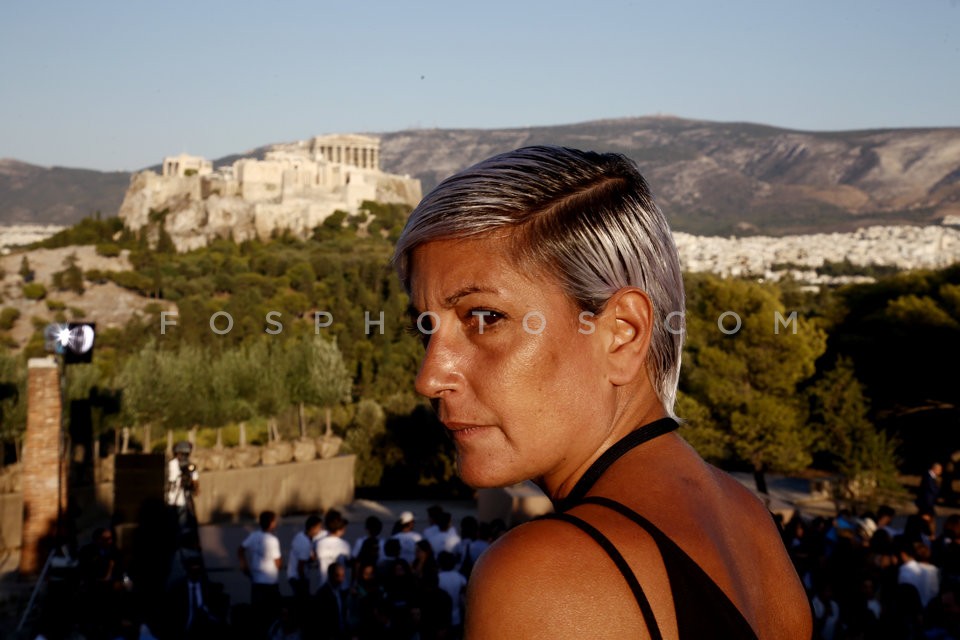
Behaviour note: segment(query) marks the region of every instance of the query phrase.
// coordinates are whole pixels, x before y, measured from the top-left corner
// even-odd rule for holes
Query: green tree
[[[27,404],[26,383],[26,371],[21,361],[13,355],[5,353],[0,353],[0,441],[13,442],[21,438],[26,426],[26,408]]]
[[[348,431],[344,442],[346,449],[357,455],[356,480],[359,487],[374,487],[378,486],[383,475],[384,467],[383,461],[377,453],[380,444],[386,434],[386,415],[383,409],[376,401],[369,399],[363,399],[358,403],[356,413]]]
[[[156,343],[152,341],[127,361],[120,378],[120,383],[123,390],[123,407],[126,414],[138,424],[164,426],[170,428],[180,428],[191,427],[197,424],[209,424],[218,418],[215,393],[216,383],[212,374],[209,355],[200,347],[186,345],[176,351],[159,350]]]
[[[327,436],[331,434],[330,408],[335,404],[350,401],[352,380],[336,342],[328,342],[319,336],[307,334],[287,343],[287,365],[286,379],[291,401],[298,404],[298,414],[301,438],[305,436],[306,432],[303,414],[304,404],[324,407],[325,412]]]
[[[21,263],[18,272],[22,279],[24,283],[28,283],[32,281],[34,277],[34,272],[31,268],[27,255],[24,255],[21,260]]]
[[[819,427],[820,435],[815,448],[828,456],[833,466],[841,476],[841,497],[870,501],[874,501],[880,490],[898,488],[897,471],[896,442],[874,426],[869,419],[869,405],[849,359],[841,357],[832,369],[825,372],[809,391],[811,422]]]
[[[765,474],[770,471],[793,472],[810,464],[814,435],[806,421],[806,408],[798,391],[799,386],[814,374],[816,361],[825,349],[825,335],[816,323],[797,316],[795,326],[789,322],[790,311],[785,309],[774,286],[689,273],[687,285],[688,301],[687,322],[688,334],[681,390],[693,400],[698,418],[707,427],[713,451],[722,450],[719,433],[724,433],[733,459],[751,465],[759,491],[766,491]]]
[[[295,264],[286,272],[290,280],[290,286],[296,291],[301,293],[309,298],[313,297],[313,286],[317,279],[316,274],[310,262],[304,260]]]
[[[889,302],[886,311],[887,315],[899,322],[913,326],[937,327],[951,329],[960,329],[960,324],[931,297],[910,294],[901,296]]]
[[[81,295],[84,291],[84,283],[83,272],[78,263],[78,259],[75,253],[66,257],[63,262],[64,269],[53,274],[52,279],[53,285],[60,290],[69,290]]]

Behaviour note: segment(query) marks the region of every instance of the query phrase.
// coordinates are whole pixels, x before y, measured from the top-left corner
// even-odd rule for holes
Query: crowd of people
[[[947,515],[938,531],[932,508],[908,515],[902,528],[893,526],[897,514],[891,506],[883,505],[874,512],[855,513],[844,509],[834,518],[818,517],[807,519],[797,515],[782,527],[784,542],[809,594],[817,640],[960,640],[960,514]]]
[[[365,535],[349,542],[345,537],[348,523],[338,509],[306,516],[302,528],[288,541],[277,538],[278,515],[268,510],[259,515],[258,526],[237,548],[237,564],[250,583],[250,601],[231,603],[223,584],[211,579],[199,548],[163,546],[162,539],[183,543],[169,509],[166,524],[152,518],[139,524],[132,557],[119,551],[112,528],[97,528],[90,543],[80,548],[75,572],[51,580],[48,599],[38,618],[38,639],[81,638],[92,640],[143,640],[240,638],[280,640],[315,639],[456,639],[462,635],[466,583],[476,559],[507,528],[501,519],[485,524],[468,515],[455,526],[451,514],[435,505],[428,510],[429,524],[421,529],[412,511],[403,511],[388,532],[380,518],[372,515],[365,520]]]
[[[51,597],[56,604],[43,612],[40,637],[105,639],[242,638],[278,640],[317,639],[456,639],[462,637],[467,583],[478,556],[507,529],[501,520],[484,524],[469,516],[457,522],[439,506],[430,507],[427,526],[421,529],[412,511],[402,512],[389,533],[375,515],[365,519],[365,535],[347,541],[347,521],[338,510],[306,516],[301,529],[287,541],[278,539],[276,513],[261,512],[257,529],[248,535],[237,550],[237,563],[250,582],[250,602],[230,603],[222,585],[209,579],[199,550],[179,549],[173,554],[175,569],[163,580],[147,581],[151,569],[141,557],[135,566],[126,566],[111,529],[101,527],[78,553],[78,581],[69,592],[65,583],[51,582]],[[809,594],[817,640],[867,640],[960,639],[960,514],[943,517],[939,526],[931,508],[898,518],[893,508],[884,505],[875,511],[857,514],[846,510],[833,518],[796,516],[786,522],[779,521],[784,543]],[[155,544],[141,539],[141,549]]]
[[[293,640],[299,638],[345,639],[349,638],[456,639],[462,634],[466,584],[475,560],[505,528],[503,522],[481,523],[468,515],[455,528],[451,514],[436,506],[429,508],[429,525],[420,532],[413,512],[402,512],[389,535],[384,533],[384,523],[374,515],[365,520],[365,535],[350,543],[343,538],[348,524],[339,511],[330,509],[322,519],[316,515],[307,516],[302,530],[296,533],[285,549],[275,534],[277,517],[270,511],[260,514],[259,529],[245,538],[237,553],[241,568],[251,581],[250,620],[260,636],[275,640]],[[290,587],[291,596],[281,596],[281,578],[284,574]]]

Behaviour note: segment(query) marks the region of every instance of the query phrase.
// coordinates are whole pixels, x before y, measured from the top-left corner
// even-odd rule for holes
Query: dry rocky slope
[[[718,123],[661,117],[611,120],[563,126],[505,130],[425,130],[386,134],[382,139],[383,164],[395,173],[410,173],[421,179],[425,192],[448,174],[497,152],[529,144],[553,144],[623,153],[636,160],[676,230],[700,234],[775,234],[847,231],[874,224],[926,224],[939,222],[944,216],[960,213],[960,128],[884,130],[822,133],[793,131],[745,123]]]
[[[553,144],[623,153],[637,161],[676,230],[705,235],[789,234],[853,230],[867,225],[936,224],[945,216],[960,214],[960,128],[902,129],[837,132],[804,132],[746,123],[720,123],[665,117],[648,117],[599,121],[559,126],[492,130],[412,130],[381,134],[381,168],[387,172],[420,178],[425,193],[446,176],[492,154],[529,144]],[[94,209],[90,203],[113,197],[114,208],[99,207],[105,215],[114,215],[129,181],[129,174],[41,168],[0,160],[0,222],[73,222]],[[215,161],[217,167],[243,156],[261,156],[263,148]],[[67,206],[72,206],[77,218],[65,221]],[[59,196],[59,206],[50,202]]]

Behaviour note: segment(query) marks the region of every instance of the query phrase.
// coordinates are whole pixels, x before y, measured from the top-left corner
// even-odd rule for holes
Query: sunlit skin
[[[620,380],[633,377],[643,358],[635,357],[625,364],[609,355],[626,339],[635,343],[623,350],[646,352],[649,330],[617,320],[611,310],[582,320],[580,311],[553,280],[513,265],[503,252],[504,241],[497,238],[435,241],[416,248],[412,256],[411,297],[417,313],[431,312],[421,323],[434,332],[426,338],[426,352],[415,384],[418,392],[432,399],[456,446],[461,477],[473,487],[502,486],[533,478],[551,497],[563,497],[601,451],[638,426],[663,416],[662,408],[650,399],[648,378],[625,385]],[[648,324],[651,311],[647,297],[636,289],[624,291],[623,303],[637,308]],[[632,339],[642,333],[644,337],[639,343]],[[647,393],[637,393],[637,387],[646,387]]]

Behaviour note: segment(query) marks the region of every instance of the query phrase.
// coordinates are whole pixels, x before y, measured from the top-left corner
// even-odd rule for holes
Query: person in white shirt
[[[398,525],[398,530],[392,537],[400,542],[401,547],[400,558],[404,560],[411,566],[416,558],[416,543],[423,539],[421,535],[414,530],[415,522],[414,514],[409,511],[405,511],[400,514]]]
[[[940,586],[940,580],[939,569],[928,562],[930,555],[930,550],[921,542],[914,542],[904,541],[900,548],[900,555],[902,563],[898,573],[898,583],[912,584],[917,590],[920,597],[921,603],[924,608],[939,594]]]
[[[251,606],[261,628],[265,631],[267,625],[278,615],[280,602],[279,575],[282,559],[279,540],[274,534],[277,524],[277,515],[271,511],[263,511],[259,517],[260,530],[251,532],[242,543],[238,551],[241,570],[251,579]]]
[[[190,463],[189,458],[193,447],[189,442],[181,441],[174,448],[174,457],[167,462],[167,484],[166,503],[181,509],[188,506],[193,496],[199,494],[199,474],[195,464]]]
[[[453,553],[446,551],[440,551],[438,558],[438,563],[440,571],[438,575],[438,586],[450,596],[452,602],[451,623],[457,636],[462,623],[462,609],[467,582],[466,578],[456,570],[457,560]]]
[[[351,549],[349,543],[343,539],[348,523],[342,516],[339,511],[331,509],[325,516],[324,525],[328,533],[315,541],[314,548],[318,564],[320,587],[327,581],[329,566],[336,562],[346,568],[351,557]]]
[[[461,540],[460,536],[452,525],[452,517],[450,513],[442,512],[436,517],[437,529],[431,536],[424,534],[424,538],[429,541],[435,553],[439,554],[442,551],[455,552]]]
[[[296,534],[291,542],[287,568],[287,578],[299,607],[304,605],[310,593],[309,587],[310,583],[307,571],[309,564],[317,559],[314,553],[314,540],[322,529],[322,521],[318,515],[310,515],[306,520],[304,529]]]
[[[459,567],[460,573],[469,578],[474,564],[483,552],[490,546],[487,540],[490,536],[489,527],[485,524],[481,526],[473,516],[465,516],[461,522],[461,540],[454,552],[460,563]]]
[[[824,582],[818,586],[815,594],[811,600],[811,606],[814,618],[814,627],[819,633],[818,637],[824,640],[834,640],[840,630],[840,611],[839,606],[833,598],[832,586],[828,582]]]
[[[439,532],[438,518],[444,511],[440,505],[432,505],[427,509],[427,513],[429,525],[422,531],[422,537],[428,540]]]

